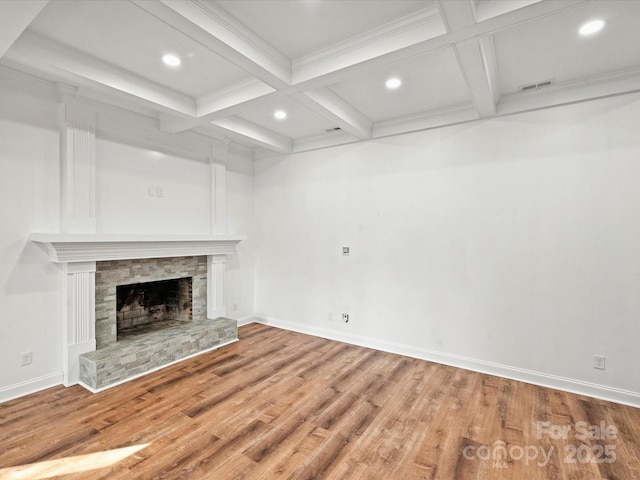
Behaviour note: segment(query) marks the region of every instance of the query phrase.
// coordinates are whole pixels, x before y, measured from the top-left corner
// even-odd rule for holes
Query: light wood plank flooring
[[[79,387],[56,387],[0,405],[0,478],[129,479],[161,479],[200,478],[226,480],[235,479],[493,479],[594,479],[625,480],[640,479],[640,409],[336,342],[252,323],[239,329],[240,341],[95,395]],[[606,431],[588,430],[594,425]]]

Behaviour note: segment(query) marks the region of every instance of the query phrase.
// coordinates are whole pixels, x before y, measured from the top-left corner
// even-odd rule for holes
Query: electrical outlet
[[[32,353],[31,351],[27,351],[20,354],[20,366],[24,366],[29,365],[32,363]]]
[[[332,312],[328,312],[328,316],[327,318],[329,322],[332,322],[333,320],[333,314]]]
[[[342,313],[342,318],[345,323],[348,323],[349,321],[349,314],[347,313]]]
[[[599,355],[594,355],[593,358],[593,368],[596,369],[605,370],[605,356]]]
[[[233,303],[232,308],[234,312],[238,311],[238,303]]]

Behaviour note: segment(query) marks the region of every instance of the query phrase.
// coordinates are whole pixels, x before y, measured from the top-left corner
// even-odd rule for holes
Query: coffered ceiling
[[[528,110],[640,90],[640,0],[44,0],[7,0],[0,2],[0,67],[76,88],[76,96],[135,111],[153,120],[161,133],[179,136],[188,132],[214,141],[244,145],[255,157],[314,149]],[[605,21],[601,31],[584,37],[577,31],[585,22],[597,19]],[[180,66],[166,66],[161,58],[168,53],[180,58]],[[384,83],[394,77],[402,82],[397,89],[388,89]],[[274,119],[275,111],[286,112],[286,119]]]

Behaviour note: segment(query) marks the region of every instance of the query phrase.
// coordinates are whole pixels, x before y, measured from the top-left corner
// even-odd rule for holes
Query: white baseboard
[[[54,386],[61,385],[63,381],[63,372],[56,372],[20,383],[8,386],[0,389],[0,403],[40,391]]]
[[[236,319],[238,327],[252,323],[257,322],[261,322],[261,319],[252,314],[253,315],[247,315],[247,316]]]
[[[434,351],[417,347],[322,328],[299,324],[261,315],[254,315],[253,321],[288,330],[320,337],[387,352],[398,354],[491,375],[507,378],[532,384],[547,387],[640,408],[640,393],[544,373],[442,352]]]

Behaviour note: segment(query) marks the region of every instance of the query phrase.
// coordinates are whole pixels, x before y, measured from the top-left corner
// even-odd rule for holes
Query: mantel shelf
[[[30,239],[41,247],[53,262],[60,263],[146,258],[153,258],[202,255],[221,255],[235,253],[235,247],[241,241],[246,239],[246,235],[129,235],[32,233]]]

